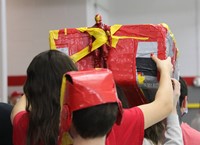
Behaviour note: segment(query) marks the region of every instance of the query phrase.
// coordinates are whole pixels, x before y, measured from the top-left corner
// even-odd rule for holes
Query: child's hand
[[[171,62],[171,57],[169,57],[165,60],[161,60],[154,55],[151,55],[151,57],[156,64],[157,68],[160,72],[160,73],[164,72],[168,72],[170,75],[170,77],[173,71],[173,66]]]
[[[179,99],[180,95],[180,85],[179,81],[173,78],[170,80],[172,80],[173,90],[173,98],[174,96],[173,103],[174,101],[173,106],[173,107],[172,114],[173,112],[176,113],[176,109],[177,103]]]

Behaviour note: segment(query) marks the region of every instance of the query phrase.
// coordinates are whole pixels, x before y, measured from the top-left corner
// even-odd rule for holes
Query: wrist
[[[172,114],[177,114],[177,112],[176,107],[174,108],[173,109],[171,113]]]
[[[160,74],[168,75],[171,76],[171,72],[166,68],[164,70],[164,68],[160,70]]]

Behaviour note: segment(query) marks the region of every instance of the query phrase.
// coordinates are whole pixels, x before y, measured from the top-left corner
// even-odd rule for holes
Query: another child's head
[[[180,108],[181,106],[181,105],[186,96],[188,96],[188,89],[187,85],[185,81],[181,76],[179,79],[179,80],[181,87],[181,93],[179,101],[180,101]]]
[[[79,110],[73,112],[73,124],[78,134],[83,138],[89,138],[102,137],[108,133],[113,125],[116,121],[118,113],[118,104],[116,103],[107,103],[103,104],[87,108]]]
[[[68,110],[68,113],[65,114],[61,113],[63,115],[72,114],[67,118],[73,120],[67,126],[72,128],[69,130],[74,130],[71,136],[78,135],[85,139],[89,138],[102,137],[106,135],[110,130],[115,122],[120,123],[121,115],[121,103],[118,98],[115,85],[111,71],[104,69],[96,69],[98,70],[93,70],[74,72],[70,72],[65,75],[67,79],[64,96],[63,110]],[[67,121],[62,120],[66,123]]]
[[[77,70],[77,69],[75,65],[69,57],[63,53],[56,50],[49,50],[41,53],[34,57],[27,69],[27,79],[24,86],[24,92],[28,100],[28,107],[31,106],[32,110],[32,112],[35,108],[52,107],[49,103],[50,100],[54,102],[54,104],[58,103],[59,105],[60,95],[60,89],[62,81],[62,77],[65,72]]]
[[[187,103],[188,105],[188,99],[187,101],[188,97],[188,89],[187,85],[185,81],[181,76],[179,79],[179,80],[181,87],[181,92],[179,100],[180,107],[181,113],[182,116],[188,112]]]
[[[57,139],[59,130],[59,124],[60,102],[60,90],[62,82],[62,77],[65,73],[69,71],[73,71],[78,70],[73,62],[68,56],[63,53],[56,50],[49,50],[41,53],[34,57],[27,69],[27,79],[24,86],[24,92],[27,99],[26,109],[29,113],[29,127],[27,133],[27,145],[34,144],[39,144],[42,142],[49,145],[57,143]]]

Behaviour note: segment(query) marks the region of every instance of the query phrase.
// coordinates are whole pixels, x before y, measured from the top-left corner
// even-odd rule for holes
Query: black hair
[[[63,53],[56,50],[49,50],[39,54],[35,57],[34,57],[27,70],[27,79],[24,86],[24,92],[27,98],[27,102],[26,109],[29,113],[29,124],[27,132],[27,145],[36,145],[40,144],[47,145],[56,145],[58,136],[59,128],[60,101],[60,92],[63,74],[70,71],[78,70],[73,62],[68,56]]]
[[[77,132],[78,132],[81,137],[86,139],[89,138],[102,137],[108,133],[112,127],[115,122],[117,118],[118,112],[118,104],[116,103],[105,103],[107,104],[103,104],[87,108],[76,111],[73,112],[73,123]]]
[[[181,87],[180,94],[179,103],[181,108],[181,106],[183,101],[186,95],[187,97],[188,95],[188,89],[187,84],[183,78],[181,77],[179,77],[179,81],[181,86],[179,87]]]

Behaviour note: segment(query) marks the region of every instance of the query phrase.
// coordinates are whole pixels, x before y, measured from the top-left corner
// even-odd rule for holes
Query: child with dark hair
[[[180,76],[179,80],[181,87],[181,92],[179,102],[181,112],[181,116],[185,115],[186,113],[187,115],[188,110],[187,105],[188,101],[187,103],[188,97],[188,90],[187,85],[183,78],[181,77]]]
[[[97,69],[95,70],[82,71],[74,72],[70,72],[65,75],[67,82],[63,81],[64,86],[62,91],[64,95],[60,97],[65,99],[60,102],[64,102],[62,107],[61,118],[61,130],[69,131],[73,139],[73,145],[105,145],[106,136],[111,129],[113,125],[116,121],[120,124],[122,114],[121,109],[121,103],[118,98],[116,94],[116,90],[113,78],[111,71],[104,69]],[[61,143],[62,137],[62,131],[61,133],[59,143]]]
[[[24,94],[17,103],[14,107],[12,113],[11,118],[13,126],[13,141],[14,145],[56,145],[58,136],[59,128],[60,101],[60,90],[62,81],[62,77],[64,73],[69,72],[67,71],[78,70],[73,62],[68,56],[63,53],[56,50],[49,50],[41,53],[34,57],[29,66],[27,70],[27,79],[24,86]]]
[[[200,132],[194,129],[188,125],[188,124],[181,121],[181,126],[183,137],[184,145],[199,145],[200,141]],[[187,106],[188,102],[188,89],[187,85],[185,81],[181,76],[179,81],[181,85],[181,89],[180,102],[179,100],[180,104],[181,116],[184,116],[182,115],[187,114],[188,110]]]

